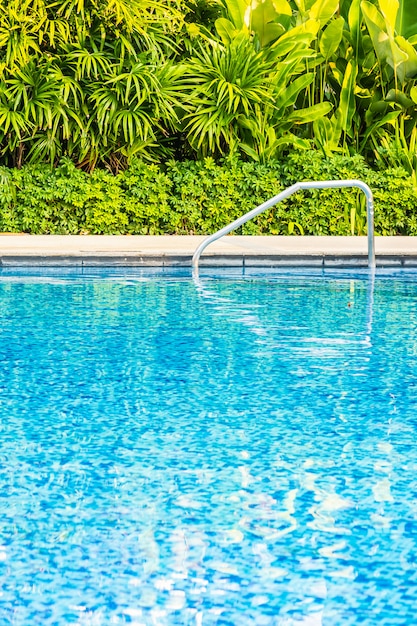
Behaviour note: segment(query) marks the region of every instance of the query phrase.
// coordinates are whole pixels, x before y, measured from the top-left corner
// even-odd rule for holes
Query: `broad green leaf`
[[[358,50],[361,43],[361,27],[362,21],[361,4],[361,0],[352,0],[349,10],[348,15],[348,22],[352,38],[352,40],[356,50]]]
[[[271,0],[253,0],[251,4],[251,10],[250,14],[251,18],[246,24],[250,29],[258,33],[269,23],[278,17],[273,1]]]
[[[259,162],[259,155],[254,148],[245,143],[239,143],[239,147],[249,156],[255,161]]]
[[[314,18],[310,18],[305,22],[301,25],[301,29],[306,33],[310,34],[312,38],[311,41],[315,38],[319,30],[320,30],[321,24],[320,20]],[[296,28],[295,28],[291,30],[296,30]]]
[[[310,149],[311,147],[310,141],[307,139],[303,139],[293,134],[294,133],[287,132],[286,135],[277,140],[276,145],[279,146],[291,146],[292,149],[296,149],[301,151]]]
[[[248,9],[250,9],[250,2],[246,0],[225,0],[227,11],[236,29],[242,29],[245,23],[245,15]]]
[[[294,0],[297,7],[299,11],[303,13],[306,11],[305,2],[304,0]]]
[[[259,14],[255,19],[259,25],[260,20],[266,23],[273,21],[284,26],[285,30],[287,30],[290,24],[290,19],[292,16],[292,10],[290,5],[287,0],[251,0],[251,1],[245,14],[245,22],[248,27],[251,23],[251,29],[256,30],[256,28],[253,23],[254,19],[254,14],[258,13]]]
[[[389,124],[389,125],[393,124],[400,114],[401,110],[392,111],[387,114],[382,118],[378,120],[369,127],[366,132],[363,138],[361,149],[365,146],[367,141],[372,134],[374,134],[377,129],[385,125]]]
[[[297,222],[290,221],[288,224],[288,234],[291,235],[294,231],[294,227],[297,227],[301,235],[304,235],[304,230],[302,226]]]
[[[356,105],[354,91],[358,69],[357,64],[350,60],[346,68],[341,88],[339,106],[336,113],[336,117],[338,128],[337,132],[342,131],[346,134],[350,129],[352,119],[356,109]]]
[[[387,62],[396,72],[400,64],[407,60],[407,54],[401,50],[395,41],[393,36],[389,36],[386,28],[386,23],[383,17],[376,7],[366,0],[361,3],[362,10],[371,39],[380,63]]]
[[[386,26],[385,21],[383,17],[376,7],[367,0],[363,0],[361,3],[361,8],[373,42],[380,34],[385,32]]]
[[[279,110],[281,110],[293,105],[301,91],[305,89],[312,83],[314,79],[314,73],[309,73],[296,78],[291,84],[282,89],[276,102],[276,105]]]
[[[284,33],[284,27],[275,21],[279,19],[279,14],[277,12],[274,0],[253,0],[251,7],[252,7],[250,24],[247,24],[250,29],[258,36],[261,46],[265,46],[275,40]],[[285,4],[283,6],[284,10],[286,10]],[[290,9],[289,4],[287,9]]]
[[[219,36],[222,40],[225,45],[230,44],[232,40],[240,31],[235,28],[231,21],[225,18],[218,18],[215,22],[215,27]]]
[[[404,108],[408,108],[413,105],[413,101],[403,92],[397,89],[390,89],[385,98],[386,102],[394,102],[401,105]]]
[[[309,11],[309,19],[319,20],[321,26],[324,26],[333,16],[336,12],[339,6],[339,0],[317,0],[311,7]]]
[[[326,117],[321,117],[313,122],[314,139],[318,144],[326,155],[329,156],[334,152],[340,150],[339,145],[341,131],[337,123],[336,117],[333,115],[330,119]]]
[[[283,16],[289,17],[292,17],[292,10],[290,5],[288,1],[286,0],[273,0],[276,12],[280,17],[279,16],[280,23]]]
[[[417,37],[417,19],[416,0],[401,0],[396,22],[396,30],[398,34],[407,38],[410,40],[410,37]],[[410,43],[417,43],[417,38],[416,41],[410,41]]]
[[[262,47],[267,45],[278,39],[282,35],[284,31],[284,27],[280,24],[276,23],[270,23],[268,24],[264,24],[260,29],[254,29],[254,32],[258,35],[260,43]]]
[[[272,44],[271,49],[273,50],[277,57],[283,56],[294,50],[303,51],[307,54],[308,47],[315,39],[320,27],[319,21],[310,21],[302,24],[291,29],[282,35],[277,41]]]
[[[401,81],[404,82],[406,78],[414,78],[417,74],[417,53],[414,47],[402,36],[398,36],[394,39],[396,43],[403,52],[407,55],[407,59],[398,67],[398,75]]]
[[[415,86],[413,86],[410,91],[410,96],[414,103],[417,104],[417,87]]]
[[[324,31],[321,37],[319,46],[320,52],[326,61],[335,53],[339,46],[342,38],[343,30],[345,21],[343,17],[338,17],[330,23]]]
[[[385,24],[387,29],[388,34],[393,35],[395,30],[396,21],[399,7],[399,0],[379,0],[379,6],[382,14],[385,20]]]
[[[297,7],[302,15],[306,14],[311,8],[314,4],[316,0],[294,0]]]
[[[291,122],[295,124],[303,124],[313,122],[318,119],[327,115],[332,109],[331,103],[327,102],[322,102],[303,109],[297,110],[290,114],[287,119]]]

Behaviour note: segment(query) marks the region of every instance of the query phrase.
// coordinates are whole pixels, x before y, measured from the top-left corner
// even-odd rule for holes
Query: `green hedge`
[[[380,235],[417,235],[417,193],[408,174],[403,169],[371,170],[361,157],[324,156],[314,151],[292,152],[286,159],[264,165],[233,160],[217,164],[211,159],[198,162],[167,162],[163,167],[136,161],[125,171],[115,176],[101,169],[88,174],[78,169],[66,158],[55,170],[43,165],[24,166],[21,170],[0,168],[0,231],[51,234],[209,234],[297,181],[354,178],[362,179],[370,185],[375,195],[375,230]],[[241,232],[248,234],[290,234],[337,235],[364,234],[366,230],[365,196],[358,190],[323,190],[299,193],[245,225]]]

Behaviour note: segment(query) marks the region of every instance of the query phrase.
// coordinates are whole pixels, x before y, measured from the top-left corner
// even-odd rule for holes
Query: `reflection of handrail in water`
[[[368,279],[366,293],[366,324],[364,334],[361,339],[352,342],[362,344],[368,348],[372,347],[372,336],[373,316],[375,277],[375,268],[371,268],[366,274]],[[198,295],[214,304],[221,305],[225,304],[234,306],[239,305],[229,298],[217,294],[205,286],[197,271],[193,276],[193,281]],[[238,318],[234,318],[234,320],[242,323],[258,336],[264,336],[268,334],[268,330],[257,315],[252,314],[248,315],[243,309]],[[327,341],[323,338],[314,338],[321,341]],[[349,343],[344,340],[344,344]]]
[[[316,564],[318,559],[322,560],[322,578],[314,577],[315,593],[317,593],[318,580],[322,597],[326,597],[332,584],[332,579],[325,575],[326,571],[334,572],[338,570],[351,580],[355,577],[355,571],[352,565],[336,568],[327,565],[326,560],[334,561],[335,557],[343,558],[348,550],[348,541],[346,537],[351,533],[351,529],[344,525],[337,513],[341,509],[354,507],[354,502],[343,494],[338,493],[335,486],[323,480],[323,473],[314,464],[314,458],[306,457],[302,469],[297,462],[290,470],[294,477],[297,476],[299,487],[288,491],[281,509],[274,501],[274,521],[279,521],[280,525],[269,523],[266,529],[259,523],[254,529],[250,519],[242,518],[239,522],[239,527],[246,532],[255,532],[268,540],[276,540],[292,533],[297,529],[298,509],[306,506],[298,498],[298,492],[311,492],[315,501],[307,508],[310,519],[306,524],[309,532],[320,533],[323,539],[312,559]],[[372,348],[372,335],[375,277],[375,269],[366,272],[366,321],[364,335],[354,343],[367,352]],[[229,298],[220,296],[214,291],[206,287],[198,275],[193,278],[198,295],[209,303],[215,305],[236,306],[236,302]],[[242,314],[237,321],[244,321],[246,326],[250,326],[252,331],[260,335],[259,328],[267,337],[268,331],[257,316],[246,316]],[[316,626],[322,625],[323,612],[314,612]],[[250,469],[244,466],[241,471],[246,479]],[[304,582],[307,586],[309,582],[307,577]],[[269,494],[265,494],[264,498],[266,502]],[[265,541],[262,545],[267,546],[269,541]],[[242,480],[242,490],[246,487]],[[270,534],[265,536],[265,529]],[[253,323],[256,318],[257,324]]]
[[[309,531],[323,534],[322,546],[317,549],[316,559],[333,559],[339,555],[343,556],[349,544],[345,538],[352,531],[341,522],[336,514],[341,509],[353,507],[354,503],[349,498],[339,494],[334,485],[328,485],[327,481],[321,484],[323,476],[319,468],[314,467],[314,459],[306,456],[303,469],[299,470],[299,463],[290,470],[295,477],[298,473],[299,487],[288,492],[283,504],[283,509],[274,510],[274,519],[280,521],[282,525],[277,528],[273,525],[268,525],[269,539],[276,540],[284,535],[291,535],[297,528],[297,507],[303,507],[303,503],[296,505],[298,491],[310,491],[314,496],[314,501],[308,509],[311,520],[306,524]],[[365,331],[361,338],[358,337],[355,342],[367,355],[372,346],[373,314],[375,279],[375,270],[372,269],[363,277],[367,279],[366,290],[366,316]],[[219,296],[216,292],[206,287],[203,282],[198,276],[194,276],[194,282],[198,295],[210,304],[229,307],[237,305],[231,298]],[[238,320],[234,317],[234,321],[243,321],[254,333],[268,336],[268,330],[258,316],[251,315],[246,317],[243,311]],[[245,532],[253,532],[264,533],[265,529],[261,526],[253,529],[250,522],[244,518],[238,524]],[[352,565],[343,568],[343,575],[351,579],[355,577],[355,571]],[[322,592],[325,598],[332,580],[327,580],[321,577]],[[318,619],[317,626],[322,623],[322,614],[315,613]],[[241,470],[247,476],[249,470],[244,466]],[[327,570],[325,560],[323,566],[323,572]],[[246,485],[242,483],[242,490]]]
[[[197,272],[196,274],[193,274],[193,281],[197,291],[198,295],[214,304],[224,304],[236,306],[237,303],[229,298],[219,296],[214,292],[208,289],[204,286],[202,281]],[[256,335],[266,335],[267,332],[258,316],[251,314],[247,315],[244,310],[240,312],[240,318],[233,321],[239,321],[243,323],[253,331]]]
[[[366,322],[366,336],[369,341],[369,345],[372,346],[372,336],[373,318],[374,300],[375,278],[375,268],[371,268],[368,273],[367,294]]]

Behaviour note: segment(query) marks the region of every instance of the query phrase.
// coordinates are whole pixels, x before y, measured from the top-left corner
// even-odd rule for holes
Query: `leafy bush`
[[[162,171],[159,166],[135,160],[128,169],[115,178],[118,182],[124,195],[125,207],[128,225],[124,232],[134,234],[145,234],[156,235],[171,229],[171,208],[169,200],[172,193],[172,179]]]
[[[262,164],[231,159],[217,165],[211,158],[196,162],[167,162],[164,167],[135,160],[127,170],[115,176],[104,170],[95,169],[90,175],[76,167],[66,158],[54,169],[44,165],[27,165],[20,169],[0,168],[0,230],[4,232],[26,232],[36,234],[210,234],[297,181],[358,178],[369,184],[375,195],[375,231],[381,235],[417,235],[417,191],[406,171],[400,168],[372,171],[361,157],[326,156],[316,151],[294,151],[285,158]],[[297,194],[242,226],[242,234],[285,234],[339,235],[362,234],[366,233],[366,211],[364,195],[357,189],[311,191]]]

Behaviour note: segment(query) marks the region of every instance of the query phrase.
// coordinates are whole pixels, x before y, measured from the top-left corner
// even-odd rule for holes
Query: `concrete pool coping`
[[[184,267],[191,266],[191,258],[196,248],[203,240],[205,236],[77,235],[46,235],[0,234],[0,266],[6,267],[19,266],[125,266]],[[247,266],[269,267],[292,266],[367,267],[367,237],[309,236],[227,236],[209,246],[201,258],[200,265],[205,267],[228,266],[232,267]],[[377,267],[417,267],[417,237],[375,237]]]

